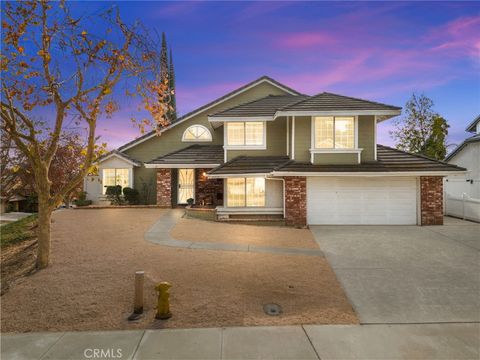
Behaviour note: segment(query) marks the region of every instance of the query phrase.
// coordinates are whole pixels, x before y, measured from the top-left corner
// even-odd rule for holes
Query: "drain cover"
[[[282,309],[280,305],[276,304],[265,304],[263,307],[264,312],[268,315],[272,316],[276,316],[282,313]]]

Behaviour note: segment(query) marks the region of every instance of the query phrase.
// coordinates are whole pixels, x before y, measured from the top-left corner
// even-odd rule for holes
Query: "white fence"
[[[445,211],[446,215],[450,215],[464,219],[480,222],[480,199],[473,198],[469,197],[466,193],[463,193],[461,197],[445,194]]]

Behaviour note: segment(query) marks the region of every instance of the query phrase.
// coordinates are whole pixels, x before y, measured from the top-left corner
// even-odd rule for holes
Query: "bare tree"
[[[157,47],[139,23],[128,25],[122,21],[118,9],[114,7],[92,15],[77,16],[72,14],[67,2],[38,1],[6,2],[2,4],[2,50],[1,61],[2,79],[1,126],[18,149],[26,158],[33,173],[35,190],[38,195],[39,211],[37,268],[46,268],[49,263],[51,214],[65,196],[75,189],[92,167],[97,145],[96,128],[99,117],[111,115],[119,108],[113,94],[120,82],[126,81],[134,90],[143,100],[144,108],[150,112],[155,122],[161,126],[165,125],[165,114],[169,107],[166,103],[170,95],[162,93],[167,89],[158,79],[157,72],[159,55],[154,51]],[[74,176],[52,193],[51,165],[68,124],[72,119],[86,130],[83,153],[83,160]]]

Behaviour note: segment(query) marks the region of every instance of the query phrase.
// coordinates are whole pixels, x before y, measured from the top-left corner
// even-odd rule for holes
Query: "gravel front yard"
[[[49,268],[22,279],[1,297],[1,332],[55,331],[111,329],[238,326],[247,325],[326,324],[352,324],[358,321],[332,270],[324,258],[316,257],[170,248],[149,243],[143,239],[144,232],[149,229],[165,210],[155,209],[106,209],[102,210],[64,210],[54,214],[52,246],[52,264]],[[130,323],[125,320],[132,310],[133,278],[135,270],[144,270],[146,274],[145,315],[140,322]],[[159,281],[172,282],[171,297],[172,319],[165,321],[155,321],[155,293],[152,286]],[[281,246],[290,246],[285,241],[291,236],[293,246],[299,247],[294,233],[304,238],[306,230],[248,226],[244,229],[254,236],[258,232],[272,241],[278,236]],[[264,315],[262,307],[266,303],[276,303],[282,305],[284,313],[276,317]],[[219,234],[232,225],[211,223],[212,241],[217,241]],[[240,226],[243,232],[244,225],[233,225],[232,230]],[[181,225],[177,225],[175,231],[181,231]],[[190,228],[191,223],[180,221]]]

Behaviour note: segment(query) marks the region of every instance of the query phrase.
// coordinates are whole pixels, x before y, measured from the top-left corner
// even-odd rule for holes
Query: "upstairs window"
[[[323,116],[314,118],[314,125],[315,147],[317,149],[353,149],[355,146],[355,121],[354,117],[329,117]]]
[[[210,132],[205,126],[199,125],[193,125],[189,127],[188,127],[183,134],[182,141],[187,142],[191,141],[194,142],[200,142],[204,141],[207,142],[212,141],[212,136]]]
[[[227,144],[229,146],[265,146],[265,122],[226,122],[226,130]]]

